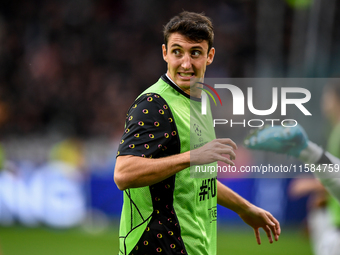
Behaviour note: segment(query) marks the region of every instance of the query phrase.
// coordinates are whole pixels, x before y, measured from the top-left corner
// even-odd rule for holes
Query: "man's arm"
[[[315,171],[314,174],[321,182],[330,193],[332,195],[340,202],[340,173],[339,169],[340,165],[340,159],[335,157],[329,153],[323,151],[321,147],[318,146],[310,141],[308,141],[308,145],[300,154],[298,159],[305,163],[320,165],[321,171]]]
[[[146,158],[135,156],[128,155],[124,156],[119,156],[116,161],[116,164],[114,174],[114,180],[117,186],[120,190],[124,190],[128,188],[133,188],[153,185],[154,184],[165,179],[182,170],[190,166],[190,151],[185,153],[179,154],[167,157],[154,159]]]
[[[277,242],[281,231],[279,222],[267,211],[255,206],[245,199],[218,181],[217,184],[217,202],[221,205],[232,210],[238,214],[242,220],[253,228],[256,238],[258,244],[262,244],[261,243],[259,228],[263,228],[266,233],[268,238],[271,244],[273,240],[271,232],[272,232]]]
[[[183,153],[166,157],[153,159],[136,156],[126,155],[117,157],[114,175],[114,179],[119,189],[124,190],[128,188],[133,188],[147,186],[157,183],[190,166],[190,161],[192,165],[199,165],[211,163],[217,161],[221,161],[231,165],[235,164],[231,161],[237,157],[233,149],[237,150],[237,145],[230,139],[227,138],[223,139],[216,139],[197,149]],[[229,158],[222,155],[229,155]]]

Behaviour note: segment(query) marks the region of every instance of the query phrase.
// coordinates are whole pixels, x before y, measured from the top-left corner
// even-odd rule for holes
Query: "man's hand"
[[[234,162],[232,160],[236,159],[236,155],[234,151],[237,149],[237,145],[229,138],[224,138],[222,139],[216,139],[212,141],[197,149],[190,151],[190,160],[192,165],[201,165],[211,163],[217,161],[221,161],[233,166],[234,166]],[[229,155],[229,158],[222,155]]]
[[[237,213],[244,222],[251,226],[254,230],[256,238],[258,244],[261,244],[259,228],[263,228],[267,234],[270,244],[273,240],[271,233],[272,232],[276,241],[277,241],[281,232],[280,225],[278,221],[267,211],[255,206],[245,199],[217,180],[217,198],[218,204],[230,209]]]
[[[255,206],[256,205],[251,205],[250,207],[243,212],[239,214],[240,218],[254,229],[255,236],[258,244],[261,244],[260,233],[258,229],[263,228],[266,233],[270,243],[273,243],[272,233],[273,233],[275,240],[278,241],[281,231],[279,222],[272,216],[272,214],[267,211]]]

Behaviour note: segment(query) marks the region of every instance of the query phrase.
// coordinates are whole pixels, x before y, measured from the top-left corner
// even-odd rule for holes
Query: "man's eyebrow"
[[[190,49],[199,49],[203,50],[204,49],[200,46],[194,46]]]
[[[178,47],[182,48],[182,46],[178,44],[173,44],[169,47]]]
[[[181,45],[177,44],[173,44],[169,47],[173,48],[174,47],[178,47],[183,48]],[[193,49],[199,49],[203,50],[204,49],[200,46],[194,46],[190,48]]]

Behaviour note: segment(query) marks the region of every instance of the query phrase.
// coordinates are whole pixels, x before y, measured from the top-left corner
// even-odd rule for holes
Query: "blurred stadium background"
[[[114,0],[72,0],[68,1],[44,0],[1,0],[0,5],[0,144],[0,255],[61,254],[118,254],[118,224],[122,201],[122,194],[116,187],[112,179],[117,147],[124,125],[126,111],[137,95],[154,82],[167,70],[161,56],[162,27],[171,17],[183,10],[202,12],[213,19],[215,30],[215,46],[217,53],[213,64],[207,70],[207,77],[297,77],[324,78],[337,76],[340,70],[340,31],[337,27],[340,17],[340,2],[333,0],[254,0],[198,1]],[[287,190],[291,179],[222,179],[226,184],[252,202],[269,210],[281,221],[283,232],[280,242],[270,246],[264,240],[262,246],[257,246],[251,229],[244,226],[235,214],[228,210],[219,207],[219,254],[312,254],[304,226],[307,198],[296,200],[289,198]],[[306,127],[308,134],[318,143],[324,145],[328,130],[327,124],[323,124],[318,128]],[[317,103],[310,106],[313,113],[313,120],[324,120],[319,108],[320,97],[315,99]],[[240,144],[245,135],[231,129],[227,135]],[[271,98],[260,98],[270,104]],[[317,92],[321,89],[313,87],[312,91]],[[251,162],[254,155],[248,153]]]

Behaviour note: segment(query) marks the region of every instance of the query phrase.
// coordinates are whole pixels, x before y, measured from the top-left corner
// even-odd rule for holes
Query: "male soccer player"
[[[211,20],[202,14],[183,12],[169,20],[164,29],[165,42],[162,46],[163,57],[168,66],[168,70],[156,83],[141,94],[132,105],[128,112],[125,129],[117,154],[114,179],[119,189],[124,190],[124,201],[120,225],[120,254],[207,254],[211,255],[216,254],[216,202],[233,210],[248,224],[254,229],[257,241],[260,245],[259,228],[263,228],[267,234],[269,241],[273,242],[272,233],[277,241],[280,233],[280,223],[268,212],[253,205],[219,182],[213,174],[208,178],[190,178],[190,164],[195,165],[212,164],[218,160],[234,166],[236,145],[231,139],[216,139],[213,127],[211,113],[201,117],[190,111],[190,104],[200,106],[201,88],[199,83],[191,84],[192,78],[203,82],[206,66],[211,64],[216,51],[212,46],[214,34]],[[195,136],[190,141],[190,132],[195,132]],[[192,150],[189,144],[195,144],[197,148]]]

